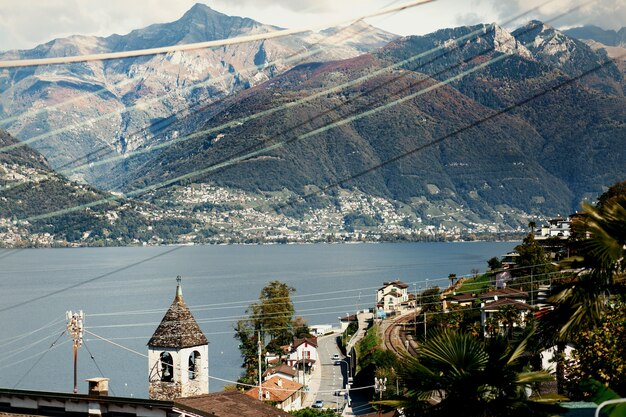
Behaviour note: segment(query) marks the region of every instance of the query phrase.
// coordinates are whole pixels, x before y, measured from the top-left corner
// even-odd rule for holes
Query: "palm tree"
[[[559,281],[552,290],[553,295],[549,299],[555,306],[554,310],[544,312],[537,322],[537,336],[540,344],[546,347],[557,346],[557,384],[559,393],[564,393],[564,348],[573,335],[583,329],[594,327],[599,321],[610,297],[619,293],[624,294],[624,257],[626,253],[626,195],[619,195],[605,200],[597,207],[584,205],[584,217],[573,226],[578,235],[583,239],[580,246],[584,258],[582,271]]]
[[[551,299],[561,311],[557,313],[562,317],[568,318],[562,324],[559,332],[562,337],[597,323],[607,302],[612,295],[624,293],[624,258],[626,254],[626,196],[622,195],[611,199],[601,206],[595,207],[588,205],[584,205],[585,216],[584,220],[578,222],[575,226],[579,231],[584,230],[585,239],[581,243],[584,259],[583,263],[585,267],[582,271],[572,278],[560,283],[558,290]]]
[[[519,311],[512,305],[503,305],[494,316],[497,321],[503,325],[506,338],[510,340],[512,336],[513,329],[515,325],[521,325],[522,321]]]
[[[512,349],[506,340],[500,337],[489,338],[484,342],[459,332],[443,331],[429,338],[420,348],[417,357],[403,357],[403,365],[398,373],[406,390],[401,399],[378,402],[380,404],[404,409],[405,416],[446,416],[461,415],[469,417],[516,416],[527,415],[546,407],[528,400],[525,389],[529,384],[553,379],[545,372],[521,372],[517,362],[524,350],[523,343]]]

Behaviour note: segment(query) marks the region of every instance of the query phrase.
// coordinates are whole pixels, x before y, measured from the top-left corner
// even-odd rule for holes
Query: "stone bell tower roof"
[[[158,347],[175,348],[179,349],[209,344],[208,341],[203,333],[185,302],[182,295],[182,290],[179,277],[174,300],[154,333],[148,343],[149,347]]]

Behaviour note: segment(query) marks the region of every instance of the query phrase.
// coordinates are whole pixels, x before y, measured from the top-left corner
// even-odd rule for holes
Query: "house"
[[[285,411],[292,411],[302,408],[303,398],[303,389],[304,385],[294,381],[277,376],[264,381],[261,385],[261,389],[262,401],[273,403],[276,407]],[[259,399],[259,387],[255,387],[245,392],[248,397]]]
[[[488,321],[493,318],[498,319],[498,313],[506,307],[513,307],[517,312],[520,324],[514,323],[512,327],[525,327],[528,315],[532,313],[532,307],[524,302],[511,298],[503,298],[501,299],[497,299],[488,303],[483,303],[481,306],[481,323],[484,330]],[[505,324],[499,320],[497,325],[501,328],[504,328]],[[489,336],[488,332],[485,329],[485,336]]]
[[[478,299],[476,294],[463,293],[459,294],[454,293],[451,295],[447,296],[444,302],[444,311],[447,307],[447,305],[454,306],[465,307],[469,307]]]
[[[501,257],[500,261],[502,264],[503,268],[507,269],[511,269],[515,267],[517,263],[519,257],[519,253],[512,251],[513,252],[509,252]]]
[[[178,399],[174,402],[175,410],[182,412],[181,417],[202,417],[206,416],[215,417],[293,417],[288,412],[267,404],[249,396],[236,390],[232,390],[192,397],[182,398]]]
[[[376,298],[377,304],[377,309],[383,311],[386,315],[400,311],[404,302],[405,307],[409,301],[408,290],[408,285],[398,280],[393,281],[384,282],[382,287],[378,289]]]
[[[287,359],[287,364],[292,367],[306,371],[313,369],[318,360],[317,340],[312,338],[304,338],[300,339],[295,339],[291,346],[291,350]]]
[[[340,329],[342,333],[347,329],[350,324],[354,322],[358,322],[358,319],[356,314],[351,315],[345,314],[347,315],[343,317],[339,317],[340,325]]]
[[[275,377],[280,377],[284,379],[292,380],[296,380],[298,373],[297,369],[286,364],[281,364],[277,366],[267,369],[263,376],[265,380]]]
[[[326,334],[332,333],[333,331],[332,325],[328,324],[324,324],[320,325],[315,325],[309,326],[309,328],[312,334],[316,336],[322,336]]]
[[[571,221],[569,217],[564,219],[560,217],[556,217],[558,218],[549,219],[547,225],[542,225],[537,231],[534,236],[536,240],[544,240],[549,238],[553,238],[566,239],[570,237],[571,233]]]
[[[291,346],[291,351],[287,360],[287,364],[290,366],[295,366],[299,364],[306,363],[312,365],[316,363],[318,359],[317,348],[317,340],[310,338],[305,338],[303,339],[294,339],[293,343]]]
[[[287,412],[236,391],[221,392],[181,398],[170,401],[117,397],[108,397],[108,387],[102,383],[103,378],[89,380],[90,384],[89,394],[78,394],[9,389],[0,389],[0,416],[14,416],[99,417],[123,416],[128,417],[202,417],[206,416],[217,417],[292,417]],[[104,385],[104,389],[99,391]]]
[[[489,303],[504,299],[508,299],[515,300],[519,302],[525,303],[528,298],[528,292],[522,291],[507,287],[503,288],[490,291],[477,295],[482,302]]]

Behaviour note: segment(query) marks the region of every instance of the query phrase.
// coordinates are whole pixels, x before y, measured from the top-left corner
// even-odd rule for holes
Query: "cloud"
[[[39,0],[20,1],[18,5],[15,0],[0,0],[0,50],[17,49],[27,49],[56,38],[77,34],[105,36],[115,33],[122,34],[134,29],[146,26],[153,23],[170,21],[178,18],[193,5],[194,0],[185,0],[173,2],[162,0],[143,0],[139,1],[117,0],[65,0],[61,1]]]
[[[169,22],[178,19],[195,3],[200,1],[221,12],[231,15],[250,17],[263,23],[292,28],[329,24],[391,5],[392,0],[208,0],[36,0],[0,0],[0,51],[15,49],[29,49],[52,39],[76,34],[106,36],[116,33],[121,34],[156,23]],[[571,0],[438,0],[423,6],[369,20],[371,24],[392,32],[404,35],[429,33],[440,28],[494,22],[503,24],[522,12],[533,7],[540,7],[532,14],[505,26],[515,28],[532,18],[550,22],[555,27],[570,27],[593,23],[607,29],[619,29],[626,21],[626,2],[622,0],[603,0],[590,3],[554,21],[554,17],[567,12],[573,7]],[[399,4],[406,0],[398,0],[392,4]]]
[[[506,1],[496,0],[489,0],[500,19],[505,20],[531,8],[537,8],[531,15],[525,16],[524,21],[532,18],[543,21],[549,21],[552,26],[562,28],[580,26],[593,24],[605,29],[618,29],[624,26],[626,19],[626,3],[622,0],[607,0],[587,2],[573,2],[569,0],[510,0]]]

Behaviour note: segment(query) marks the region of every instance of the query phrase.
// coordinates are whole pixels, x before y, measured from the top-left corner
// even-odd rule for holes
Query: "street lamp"
[[[379,394],[379,398],[381,402],[382,400],[382,396],[384,391],[386,391],[386,386],[387,378],[376,378],[375,376],[375,392]],[[382,416],[382,409],[379,404],[379,408],[378,413],[379,417]]]
[[[351,404],[349,391],[350,389],[351,377],[350,379],[351,369],[351,356],[347,354],[346,358],[340,360],[339,362],[343,362],[346,363],[347,371],[347,381],[345,386],[346,390],[347,404],[349,407]]]

